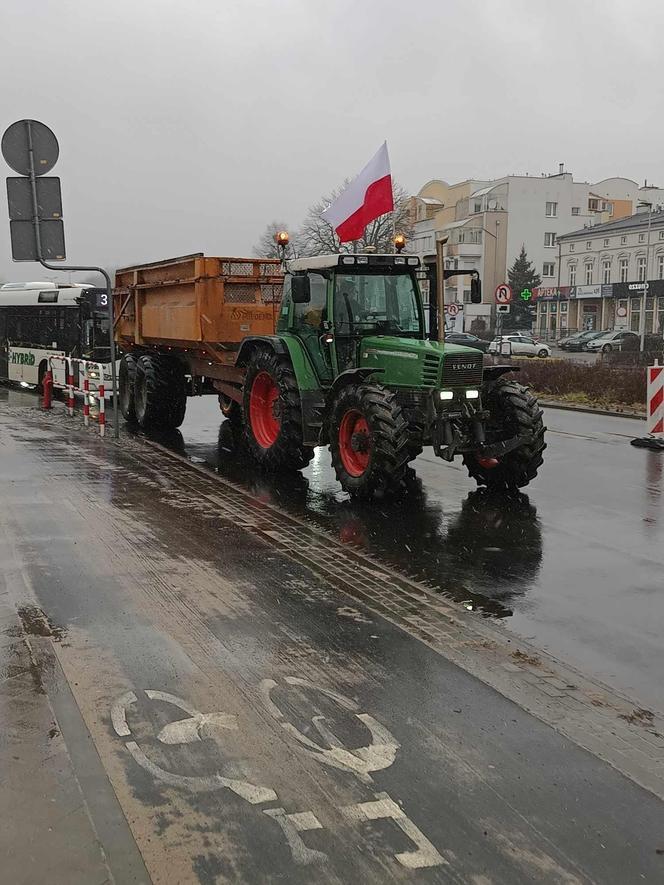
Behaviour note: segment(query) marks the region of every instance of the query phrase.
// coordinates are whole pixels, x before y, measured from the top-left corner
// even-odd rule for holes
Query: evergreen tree
[[[528,258],[523,243],[521,250],[508,273],[508,281],[512,291],[512,307],[510,313],[504,317],[503,328],[531,328],[536,313],[536,309],[532,299],[528,300],[522,298],[520,294],[527,290],[531,292],[541,284],[541,278]]]

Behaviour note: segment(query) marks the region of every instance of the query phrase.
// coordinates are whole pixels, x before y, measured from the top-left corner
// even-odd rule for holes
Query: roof
[[[587,237],[599,234],[620,232],[639,229],[648,225],[649,212],[640,212],[630,216],[605,223],[583,228],[579,230],[557,236],[557,241],[561,241]],[[660,209],[651,213],[651,228],[664,228],[664,210]]]
[[[498,183],[494,183],[490,185],[472,193],[470,195],[471,198],[483,196],[487,194],[491,191],[498,186]]]
[[[393,253],[361,253],[357,254],[345,253],[333,253],[329,254],[304,258],[294,259],[287,262],[287,270],[292,272],[330,268],[339,266],[344,267],[343,263],[340,264],[340,259],[343,255],[350,258],[368,258],[368,265],[376,261],[376,259],[389,259],[388,262],[383,261],[383,263],[395,264],[403,264],[407,262],[394,262],[397,256]],[[412,259],[417,258],[411,253],[405,253],[401,257]]]

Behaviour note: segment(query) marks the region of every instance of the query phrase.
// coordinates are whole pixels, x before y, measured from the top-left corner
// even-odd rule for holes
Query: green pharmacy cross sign
[[[520,293],[520,298],[525,301],[530,301],[533,296],[532,290],[528,288],[524,288]]]

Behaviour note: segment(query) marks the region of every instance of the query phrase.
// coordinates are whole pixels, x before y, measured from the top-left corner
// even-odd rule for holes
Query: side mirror
[[[291,288],[291,297],[294,304],[306,304],[310,303],[311,299],[310,281],[307,274],[295,275],[292,277]]]
[[[480,304],[482,301],[482,290],[481,281],[478,277],[474,276],[471,279],[471,290],[470,288],[471,302],[473,304]]]

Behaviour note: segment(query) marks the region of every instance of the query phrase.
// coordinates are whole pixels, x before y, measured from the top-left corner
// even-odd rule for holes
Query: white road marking
[[[126,737],[132,735],[128,725],[126,717],[126,709],[138,700],[133,691],[129,691],[120,697],[113,705],[111,709],[111,718],[114,729],[117,735],[121,737]]]
[[[218,731],[223,729],[230,730],[238,730],[237,718],[234,714],[220,713],[212,713],[206,714],[198,713],[192,717],[167,724],[157,735],[157,739],[167,745],[184,744],[209,738],[216,738]]]
[[[387,793],[378,793],[375,800],[344,807],[340,809],[343,815],[349,820],[355,822],[360,822],[383,819],[392,819],[396,824],[411,840],[417,847],[415,851],[403,852],[394,855],[396,860],[403,866],[412,869],[418,869],[442,865],[449,865],[433,845],[421,831],[407,816],[397,803],[392,800]]]
[[[252,784],[248,782],[227,778],[217,774],[206,776],[182,776],[166,770],[155,764],[148,758],[135,741],[131,741],[125,744],[135,761],[156,778],[171,786],[183,788],[195,793],[211,791],[226,787],[251,804],[259,804],[276,800],[278,797],[274,790]]]
[[[291,814],[287,814],[283,808],[263,809],[264,814],[274,819],[282,829],[292,853],[293,860],[300,865],[306,865],[327,861],[327,855],[323,852],[307,847],[299,834],[301,832],[314,829],[322,829],[322,825],[312,812],[306,812]]]
[[[302,687],[321,692],[332,699],[343,709],[353,713],[365,726],[371,734],[371,742],[366,746],[348,750],[326,724],[325,717],[317,716],[312,718],[312,723],[325,742],[329,745],[329,749],[321,746],[299,731],[292,723],[288,722],[280,709],[272,699],[271,691],[278,686],[274,680],[266,679],[261,682],[260,689],[267,708],[287,732],[297,740],[307,752],[319,761],[338,769],[352,772],[363,782],[372,783],[370,772],[386,769],[393,764],[400,745],[386,727],[369,714],[359,713],[357,705],[350,699],[334,691],[316,686],[306,680],[296,677],[285,677],[285,681],[288,685]]]

